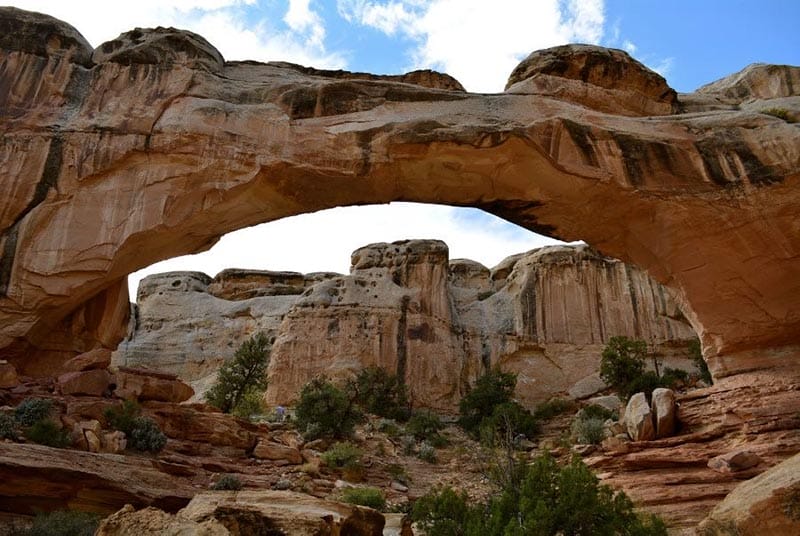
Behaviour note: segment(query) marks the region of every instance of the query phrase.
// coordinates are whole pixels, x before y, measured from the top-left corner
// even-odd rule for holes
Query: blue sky
[[[436,68],[457,77],[469,91],[500,92],[512,68],[531,51],[570,42],[587,42],[623,49],[666,77],[672,88],[685,93],[756,62],[800,64],[800,0],[672,0],[665,3],[645,0],[138,0],[131,2],[110,2],[106,0],[32,0],[10,2],[17,7],[47,13],[71,23],[95,46],[133,27],[174,26],[201,33],[229,59],[284,60],[322,68],[337,68],[378,73],[398,73],[420,68]],[[476,210],[394,203],[388,206],[342,208],[273,222],[228,235],[208,253],[161,262],[131,277],[133,289],[143,273],[180,269],[202,270],[212,275],[226,267],[312,271],[348,271],[350,251],[367,243],[412,238],[443,238],[451,247],[451,257],[469,257],[492,267],[505,256],[553,242]]]

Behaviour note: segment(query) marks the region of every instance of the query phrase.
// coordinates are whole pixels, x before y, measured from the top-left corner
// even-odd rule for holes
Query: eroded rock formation
[[[674,95],[664,81],[621,52],[574,45],[532,55],[516,71],[505,94],[468,95],[449,78],[432,74],[390,78],[310,70],[278,63],[226,62],[202,37],[169,29],[135,30],[93,50],[73,28],[50,17],[4,7],[0,13],[0,42],[0,186],[5,194],[0,212],[0,355],[25,372],[47,373],[67,358],[97,347],[113,348],[123,337],[129,309],[125,275],[158,260],[209,248],[222,234],[252,224],[335,206],[405,200],[479,207],[534,230],[569,240],[581,238],[603,253],[640,266],[676,291],[704,345],[704,351],[717,377],[761,369],[797,375],[800,346],[798,192],[800,177],[800,127],[761,111],[778,105],[796,120],[799,108],[800,68],[756,65],[690,95]]]
[[[601,255],[586,246],[552,246],[509,257],[492,270],[466,259],[449,260],[447,244],[432,239],[368,245],[353,252],[350,275],[225,270],[213,279],[203,274],[188,272],[153,275],[142,280],[130,333],[114,355],[114,364],[140,366],[171,372],[193,382],[199,396],[242,341],[259,330],[275,340],[270,357],[268,399],[271,404],[292,404],[304,384],[319,374],[342,379],[371,364],[386,368],[404,378],[415,404],[452,412],[470,381],[495,364],[518,374],[518,398],[529,406],[555,395],[587,396],[603,385],[597,378],[601,349],[615,334],[644,339],[673,366],[691,367],[685,359],[687,344],[695,335],[665,288],[636,268]]]

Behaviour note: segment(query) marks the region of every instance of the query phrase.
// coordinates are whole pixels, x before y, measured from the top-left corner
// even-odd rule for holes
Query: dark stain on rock
[[[3,253],[0,259],[0,296],[6,296],[10,282],[16,250],[20,223],[34,208],[43,202],[51,188],[55,187],[60,173],[63,151],[63,140],[60,134],[56,133],[52,137],[41,177],[28,204],[5,233],[3,237],[4,241]]]
[[[598,167],[598,162],[597,155],[594,149],[593,144],[594,138],[592,134],[591,128],[567,119],[563,119],[562,123],[573,142],[580,151],[584,163],[593,167]]]
[[[695,147],[702,159],[707,176],[716,184],[725,187],[741,182],[741,177],[731,177],[724,169],[721,160],[723,158],[731,171],[737,175],[740,171],[740,164],[750,183],[757,186],[761,186],[783,182],[783,178],[778,174],[774,173],[771,167],[760,161],[742,138],[741,134],[732,130],[716,133],[695,143]]]
[[[419,340],[428,343],[433,343],[437,341],[437,339],[434,331],[427,322],[423,322],[422,324],[408,329],[408,337],[412,340]]]
[[[335,317],[329,321],[327,328],[327,334],[329,337],[339,333],[339,319]]]
[[[400,382],[405,383],[405,379],[407,363],[407,341],[406,337],[407,325],[407,316],[410,300],[409,296],[403,296],[400,309],[400,317],[398,322],[397,339],[397,365],[396,374]]]
[[[617,133],[613,133],[612,136],[620,150],[625,171],[628,183],[634,186],[639,186],[643,184],[645,174],[647,154],[647,144],[642,140],[626,134]]]

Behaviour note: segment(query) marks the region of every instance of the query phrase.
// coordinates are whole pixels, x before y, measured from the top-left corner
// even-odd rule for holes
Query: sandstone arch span
[[[0,357],[21,362],[57,360],[98,345],[114,346],[122,336],[128,311],[125,275],[155,261],[208,248],[224,233],[249,225],[324,208],[400,200],[479,207],[528,228],[567,240],[583,239],[604,253],[639,265],[673,289],[690,312],[713,369],[720,376],[759,368],[800,367],[800,126],[758,111],[777,106],[796,119],[800,110],[800,67],[756,65],[691,94],[676,96],[663,79],[620,51],[572,45],[533,54],[514,71],[504,94],[468,94],[450,77],[427,71],[395,77],[320,71],[282,63],[226,62],[201,36],[169,29],[135,30],[93,50],[74,28],[49,17],[4,7],[0,12],[0,185],[5,196],[0,207]]]

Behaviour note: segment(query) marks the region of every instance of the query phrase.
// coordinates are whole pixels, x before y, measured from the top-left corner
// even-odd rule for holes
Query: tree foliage
[[[233,360],[226,363],[220,368],[216,382],[206,394],[206,400],[212,405],[227,413],[235,412],[237,407],[254,396],[254,392],[262,392],[266,389],[267,383],[266,373],[271,349],[271,342],[265,333],[258,333],[243,342],[235,352]]]
[[[701,345],[699,339],[694,339],[688,343],[689,357],[697,369],[701,380],[710,385],[713,383],[713,379],[709,369],[707,363],[703,357]]]
[[[570,464],[560,467],[550,455],[545,453],[529,465],[521,467],[521,478],[509,481],[487,504],[471,506],[466,495],[457,493],[449,488],[439,489],[419,499],[412,508],[412,518],[431,536],[552,536],[556,535],[575,536],[591,534],[601,536],[666,536],[666,529],[662,521],[654,516],[644,516],[636,513],[630,499],[622,492],[615,493],[608,486],[602,485],[588,467],[576,456]]]
[[[408,419],[410,414],[410,406],[405,386],[397,375],[390,374],[383,368],[372,366],[363,369],[353,378],[346,383],[346,391],[356,404],[360,406],[365,412],[383,417],[404,421]]]
[[[624,396],[628,397],[635,392],[645,372],[645,360],[647,353],[646,342],[639,340],[635,340],[622,336],[616,336],[611,338],[602,352],[600,371],[601,378],[610,386]]]
[[[298,429],[310,440],[323,437],[342,439],[350,437],[356,424],[361,420],[362,416],[355,404],[346,393],[331,382],[328,378],[322,376],[314,379],[303,387],[295,412]]]

